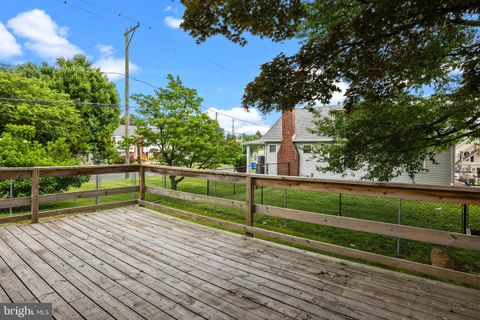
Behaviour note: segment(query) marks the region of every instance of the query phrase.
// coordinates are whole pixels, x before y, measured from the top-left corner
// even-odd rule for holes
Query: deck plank
[[[312,281],[294,277],[293,281],[285,279],[292,275],[278,269],[270,267],[262,268],[261,264],[256,263],[253,270],[255,274],[275,281],[279,281],[290,286],[299,288],[313,294],[321,295],[322,300],[326,299],[330,290],[330,299],[335,299],[333,294],[351,298],[346,300],[336,301],[354,306],[360,309],[367,307],[370,312],[375,312],[376,316],[383,316],[390,319],[394,319],[401,316],[398,315],[408,316],[415,310],[408,310],[417,306],[415,314],[419,319],[436,319],[440,316],[448,316],[453,319],[457,316],[451,313],[451,309],[439,310],[432,308],[428,305],[423,305],[404,300],[396,301],[391,298],[383,302],[393,313],[388,314],[379,310],[378,303],[383,300],[381,296],[373,299],[366,297],[365,291],[354,294],[348,292],[345,287],[338,285],[332,289],[327,286],[323,283],[317,280],[316,284],[321,290],[311,285]],[[212,258],[238,268],[242,269],[241,263],[245,263],[245,256],[242,256],[245,252],[239,255],[237,259],[228,253],[219,253],[214,246],[210,251],[213,255]],[[178,229],[172,232],[170,225],[167,229],[156,230],[147,235],[146,239],[152,238],[159,234],[162,234],[162,246],[165,246],[165,241],[176,246],[179,242],[175,240],[181,237]],[[150,228],[138,223],[142,219],[138,215],[126,222],[140,227],[144,231]],[[191,247],[195,247],[195,250],[204,250],[208,247],[203,244],[198,247],[194,244],[188,243],[187,251]],[[122,218],[129,217],[117,212],[113,213],[117,221],[122,221]],[[93,217],[98,220],[103,219],[102,223],[108,223],[107,218],[100,216]],[[179,243],[191,242],[192,237],[190,236]],[[367,302],[370,304],[358,304],[355,300]],[[472,311],[466,310],[464,316],[471,315]],[[223,255],[229,258],[220,260],[218,257]],[[171,231],[170,240],[164,240]],[[278,265],[282,261],[276,261],[273,265]],[[151,221],[146,221],[146,223],[151,225]],[[426,313],[424,310],[434,314]],[[135,234],[135,239],[139,236]],[[229,248],[230,253],[233,248]],[[199,239],[195,239],[195,243]],[[210,235],[209,239],[213,238]],[[249,261],[251,257],[249,254]],[[395,301],[397,305],[395,308]],[[232,264],[236,259],[237,261]]]
[[[151,283],[164,284],[162,290],[171,294],[172,298],[191,310],[196,312],[206,317],[223,318],[233,318],[238,315],[242,318],[250,318],[245,314],[246,310],[242,310],[237,308],[232,310],[229,306],[218,300],[204,302],[205,298],[211,298],[205,292],[203,297],[199,296],[194,287],[188,286],[177,278],[174,278],[165,273],[160,272],[161,266],[157,269],[143,262],[142,260],[135,258],[135,252],[127,247],[123,247],[124,251],[117,249],[118,244],[105,237],[101,240],[97,239],[98,235],[92,234],[92,229],[79,227],[77,228],[71,226],[73,218],[66,221],[55,221],[54,223],[70,233],[94,246],[102,245],[102,243],[109,245],[104,247],[107,252],[123,263],[140,266],[143,272],[143,275],[147,281]],[[219,309],[215,309],[215,305],[219,306]],[[195,301],[192,304],[191,300]]]
[[[163,275],[155,277],[148,274],[149,269],[147,265],[123,252],[115,249],[93,238],[88,236],[80,230],[73,228],[66,224],[65,221],[57,220],[44,224],[49,228],[60,234],[80,246],[81,245],[85,250],[95,254],[99,258],[106,262],[110,261],[116,268],[129,275],[133,274],[135,279],[141,283],[170,299],[187,310],[206,318],[211,316],[221,319],[231,319],[228,315],[219,311],[200,301],[194,299],[191,295],[181,291],[175,287],[179,283]]]
[[[63,243],[59,244],[46,236],[51,235],[47,229],[40,225],[25,225],[20,228],[27,229],[26,231],[36,239],[37,239],[51,251],[69,264],[74,269],[78,271],[120,301],[127,307],[135,311],[143,317],[147,319],[173,319],[154,305],[143,298],[143,290],[135,293],[128,288],[139,287],[133,282],[124,281],[130,286],[123,286],[115,281],[118,279],[118,274],[114,272],[101,273],[104,271],[111,271],[107,268],[103,268],[95,269],[94,266],[101,265],[97,260],[94,264],[92,257],[91,260],[84,260],[74,255],[76,251],[69,251],[68,249],[76,250],[74,246],[64,245]]]
[[[150,244],[146,246],[139,245],[140,235],[135,235],[130,238],[135,238],[135,242],[124,240],[126,238],[117,232],[109,232],[105,230],[102,232],[101,228],[102,224],[98,224],[94,221],[87,220],[87,225],[95,226],[95,232],[89,232],[89,235],[99,237],[104,241],[118,248],[127,248],[134,249],[134,254],[144,261],[148,261],[154,266],[164,269],[168,265],[174,265],[179,268],[181,264],[190,266],[188,273],[196,274],[196,270],[202,267],[198,262],[191,263],[191,256],[185,256],[168,254],[166,251],[162,251],[161,254],[169,258],[162,264],[158,259],[160,252],[153,251],[157,253],[155,259],[151,259],[150,256],[145,254],[149,249],[150,253],[155,248]],[[287,299],[281,299],[281,301],[276,301],[267,298],[271,295],[263,295],[260,293],[251,296],[255,301],[259,301],[273,308],[278,308],[280,312],[285,312],[285,315],[296,317],[303,316],[308,317],[309,315],[301,312],[301,309],[295,308],[291,308],[287,309],[285,305]],[[205,270],[204,275],[208,273],[217,275],[222,274],[222,269],[217,267],[213,268],[213,263],[210,265],[203,265],[202,271]],[[327,311],[321,310],[319,316],[328,316],[331,320],[338,316]],[[81,221],[75,220],[69,220],[67,223],[73,226],[83,223]],[[228,290],[239,290],[238,282],[234,282],[231,274],[225,277],[231,282],[237,283],[237,288]],[[275,315],[275,309],[271,309],[270,314]],[[220,283],[212,281],[212,285],[216,286]],[[99,232],[103,233],[103,237],[98,235]],[[236,280],[241,282],[241,278]],[[262,291],[262,288],[256,289]],[[220,284],[225,284],[226,281]],[[258,308],[258,304],[257,306],[253,308]],[[202,279],[202,277],[197,278]]]
[[[261,263],[265,263],[265,260],[270,261],[266,265],[267,270],[273,266],[282,265],[281,275],[285,278],[289,278],[297,282],[309,284],[310,283],[319,283],[319,273],[321,282],[337,283],[336,285],[358,289],[358,288],[366,285],[367,290],[361,290],[361,295],[380,293],[375,298],[381,300],[385,295],[387,290],[396,295],[391,295],[385,303],[391,304],[397,301],[399,305],[403,306],[408,305],[420,311],[421,315],[423,310],[428,311],[432,311],[431,305],[444,310],[443,315],[447,315],[451,316],[452,311],[463,313],[465,316],[474,314],[479,305],[474,304],[468,296],[463,296],[459,303],[451,299],[448,295],[452,290],[445,291],[447,296],[443,295],[435,296],[435,299],[425,299],[422,292],[414,295],[405,293],[400,291],[396,292],[392,289],[370,285],[376,282],[369,277],[360,283],[357,278],[351,277],[345,278],[342,274],[338,274],[337,268],[342,265],[329,269],[324,269],[324,264],[316,270],[316,277],[309,277],[307,281],[301,277],[308,275],[305,273],[293,275],[282,271],[295,271],[296,265],[290,267],[284,262],[285,256],[276,254],[269,259],[269,255],[273,252],[271,248],[264,248],[256,252],[252,250],[253,243],[248,243],[250,250],[248,257],[249,262],[245,262],[245,253],[241,249],[250,239],[245,237],[242,245],[238,241],[227,247],[225,247],[225,239],[215,242],[216,236],[210,233],[205,234],[201,239],[198,238],[199,234],[195,231],[196,236],[195,241],[197,243],[203,239],[200,249],[204,249],[208,247],[208,243],[212,243],[210,247],[215,250],[225,248],[221,255],[225,256],[230,260],[235,260],[254,265],[257,268],[262,268]],[[183,241],[177,243],[189,243],[188,246],[196,247],[194,243],[190,244],[193,235],[187,231],[178,228],[178,225],[170,224],[163,219],[157,226],[161,225],[164,229],[155,232],[158,234],[166,235],[173,232],[175,240],[182,236]],[[128,223],[134,224],[143,221],[150,226],[155,223],[150,219],[145,219],[140,215],[134,213]],[[115,213],[115,219],[122,217],[122,213]],[[343,295],[348,295],[348,291],[342,291]],[[398,286],[404,286],[404,284],[398,282]],[[468,304],[471,308],[464,306]],[[232,253],[237,254],[236,258]]]
[[[321,255],[257,239],[256,241],[247,243],[249,238],[244,237],[217,229],[208,230],[197,224],[193,224],[187,228],[181,228],[181,231],[190,230],[199,230],[201,232],[209,234],[207,238],[211,238],[212,233],[217,240],[217,245],[226,245],[230,244],[230,247],[241,248],[247,245],[252,248],[264,250],[267,254],[270,252],[275,254],[272,256],[281,256],[281,260],[287,265],[293,265],[296,270],[301,272],[306,276],[310,276],[313,280],[317,275],[324,267],[328,271],[334,267],[333,271],[342,275],[358,275],[364,277],[368,282],[372,282],[379,286],[391,288],[403,293],[419,294],[437,299],[450,299],[452,295],[456,298],[456,302],[466,301],[472,306],[477,306],[480,302],[480,291],[422,278],[360,264],[331,257]],[[159,219],[160,223],[174,221],[174,225],[178,225],[177,218],[169,217],[144,208],[140,208],[134,212],[137,213],[139,218],[143,217],[136,212],[140,211],[155,219]],[[238,239],[244,240],[246,241],[238,241]]]
[[[212,295],[245,310],[249,311],[246,315],[250,319],[255,319],[257,315],[264,319],[278,319],[283,316],[274,309],[267,308],[265,305],[257,302],[262,297],[259,295],[255,296],[255,301],[248,299],[242,299],[242,296],[238,294],[241,288],[227,281],[219,281],[214,284],[209,281],[205,281],[202,277],[196,277],[192,275],[197,266],[178,255],[172,255],[165,250],[153,250],[151,244],[146,244],[149,246],[143,246],[144,241],[139,237],[135,237],[135,241],[131,241],[113,229],[104,229],[100,227],[108,225],[108,224],[99,225],[94,221],[88,220],[87,225],[95,227],[95,231],[87,230],[88,234],[120,250],[127,250],[134,256],[155,268],[159,268],[164,272],[170,274],[178,279],[182,279],[205,292],[200,294]],[[72,226],[81,225],[86,222],[82,219],[73,219],[66,222]],[[237,308],[232,310],[240,317],[244,312]]]
[[[104,255],[101,250],[89,245],[88,243],[83,243],[67,232],[60,229],[50,223],[44,223],[34,227],[61,246],[68,249],[71,252],[75,252],[75,255],[91,266],[114,279],[119,284],[129,288],[147,301],[158,307],[173,318],[202,319],[200,316],[178,305],[175,301],[165,297],[161,291],[156,291],[138,279],[143,274],[141,270],[134,268],[129,268],[125,273],[125,269],[121,268],[122,263],[107,255]]]
[[[138,232],[134,232],[130,229],[122,229],[131,235],[138,243],[138,239],[143,239],[146,243],[143,247],[164,254],[170,254],[170,259],[174,259],[176,254],[184,255],[187,260],[192,260],[192,265],[195,265],[197,269],[208,271],[212,274],[217,276],[221,274],[228,278],[234,276],[240,279],[249,280],[250,284],[241,283],[247,288],[251,288],[256,284],[261,284],[263,286],[277,291],[277,295],[284,294],[289,296],[296,297],[331,311],[330,318],[340,315],[359,318],[368,318],[373,319],[381,316],[385,319],[402,319],[395,313],[385,311],[372,305],[366,305],[351,299],[344,299],[340,296],[332,294],[326,291],[310,287],[313,290],[298,290],[299,284],[293,283],[283,284],[283,279],[279,278],[277,274],[268,272],[259,271],[247,265],[237,263],[232,265],[227,263],[225,259],[222,259],[216,256],[217,252],[210,253],[197,248],[195,252],[201,252],[201,258],[196,258],[193,252],[176,247],[172,241],[165,237],[165,230],[161,230],[162,236],[158,242],[152,241],[155,237],[155,233],[141,234],[144,229],[140,228]],[[100,216],[96,216],[91,218],[87,217],[82,218],[87,225],[94,225],[99,228],[106,225],[116,227]],[[115,214],[117,221],[122,221],[122,216]],[[169,247],[170,253],[160,250]],[[117,228],[121,233],[120,228],[117,223]],[[217,270],[211,270],[213,266]],[[131,221],[132,226],[136,223]],[[96,223],[94,219],[100,220]]]
[[[0,281],[1,285],[5,292],[8,296],[8,300],[2,301],[3,302],[19,302],[28,303],[39,302],[27,287],[26,287],[0,256]]]
[[[26,263],[22,260],[12,248],[2,238],[0,241],[0,255],[10,268],[25,286],[28,286],[29,289],[38,301],[43,302],[52,302],[52,310],[54,317],[66,319],[83,319],[83,317],[73,308],[41,277]],[[6,231],[3,227],[1,231]]]
[[[480,319],[480,291],[346,261],[204,226],[140,207],[124,207],[101,212],[66,217],[37,224],[16,225],[0,228],[0,302],[53,302],[55,319],[237,319],[336,319],[426,319]]]
[[[2,228],[0,231],[0,238],[8,244],[11,248],[17,252],[22,259],[26,263],[56,291],[68,304],[78,312],[82,310],[82,315],[87,319],[91,319],[108,320],[113,318],[101,308],[89,297],[84,294],[73,285],[62,275],[45,262],[32,250],[23,243],[10,232],[10,228]]]
[[[111,315],[111,316],[116,319],[134,320],[145,319],[125,306],[125,304],[115,298],[101,288],[94,282],[89,279],[76,270],[68,266],[68,261],[62,260],[51,251],[47,249],[23,230],[15,226],[13,226],[8,229],[14,235],[54,269],[61,274],[74,286],[84,294],[93,300],[101,308]],[[92,310],[95,318],[99,318],[102,314],[95,308]]]

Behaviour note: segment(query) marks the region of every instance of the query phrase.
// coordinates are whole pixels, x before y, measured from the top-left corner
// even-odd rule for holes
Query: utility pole
[[[125,138],[128,139],[129,137],[129,118],[130,120],[129,113],[129,46],[134,34],[136,30],[140,25],[138,22],[136,25],[126,30],[124,34],[125,38],[125,110],[124,114],[125,122]],[[130,163],[130,155],[129,157],[130,144],[128,144],[126,148],[125,161],[126,165]],[[125,177],[128,178],[128,172]]]

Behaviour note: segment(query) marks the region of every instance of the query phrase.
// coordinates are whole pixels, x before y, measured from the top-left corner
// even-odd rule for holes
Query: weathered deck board
[[[52,302],[56,319],[248,319],[480,319],[480,291],[407,275],[336,259],[203,226],[137,207],[125,207],[92,214],[72,216],[32,225],[22,225],[0,228],[0,302]]]

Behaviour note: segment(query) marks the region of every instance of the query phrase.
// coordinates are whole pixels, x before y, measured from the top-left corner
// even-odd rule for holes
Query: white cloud
[[[112,45],[108,45],[100,44],[96,46],[97,49],[100,53],[102,57],[109,57],[113,55],[115,51],[113,46]]]
[[[0,21],[0,58],[9,58],[15,56],[21,55],[22,53],[21,46],[17,43],[15,38]]]
[[[45,11],[38,9],[23,12],[8,21],[8,27],[13,30],[14,34],[28,40],[24,46],[35,52],[41,57],[49,59],[54,59],[61,56],[66,58],[70,58],[82,52],[79,48],[68,41],[66,37],[68,31],[67,27],[59,27]]]
[[[100,59],[94,62],[93,67],[99,68],[103,72],[104,72],[110,81],[115,81],[124,78],[123,74],[125,73],[125,58],[115,58],[113,55],[115,51],[113,46],[109,45],[100,44],[96,47],[100,54]],[[130,73],[136,73],[140,68],[135,64],[130,61],[129,65],[129,69]]]
[[[173,11],[173,9],[171,5],[168,5],[168,6],[164,8],[164,12],[168,12]]]
[[[174,16],[168,16],[164,18],[164,23],[169,27],[175,29],[179,29],[180,27],[180,25],[183,21],[183,19],[172,17]]]
[[[230,109],[226,110],[214,108],[209,108],[207,111],[208,116],[213,119],[217,119],[218,122],[221,128],[228,132],[232,132],[232,125],[234,125],[234,129],[236,134],[244,133],[249,134],[255,134],[258,130],[263,134],[267,132],[270,128],[270,126],[266,125],[264,121],[260,112],[256,109],[252,109],[248,112],[239,107],[235,107]],[[236,118],[233,123],[232,122],[232,118]]]
[[[341,104],[344,102],[345,98],[345,94],[348,87],[348,86],[345,82],[341,82],[337,84],[339,88],[341,91],[340,92],[336,92],[333,94],[331,99],[329,103],[330,105],[334,105]]]

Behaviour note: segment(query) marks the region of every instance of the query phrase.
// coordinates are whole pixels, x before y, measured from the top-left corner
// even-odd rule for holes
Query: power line
[[[122,107],[122,105],[112,104],[101,103],[87,102],[72,101],[60,100],[50,100],[38,99],[16,98],[8,98],[0,97],[0,102],[26,103],[42,104],[51,105],[59,104],[80,105],[89,105],[103,107]]]
[[[58,69],[53,68],[53,70],[57,71],[68,72],[90,73],[97,73],[97,71],[95,70],[80,70],[66,69],[56,68]],[[155,89],[157,89],[160,87],[135,77],[128,76],[128,78],[132,80],[149,86]],[[126,77],[125,73],[109,71],[104,71],[100,70],[100,73],[107,74],[122,75],[120,76]],[[3,66],[13,68],[18,67],[15,65],[13,65],[0,62],[0,66]]]
[[[227,114],[219,112],[210,108],[205,111],[206,112],[211,112],[224,116],[228,117],[235,120],[253,125],[260,127],[269,128],[271,127],[267,125],[265,125],[257,124],[246,120],[240,119],[242,118],[237,118]]]
[[[117,12],[110,9],[88,1],[84,0],[77,0],[91,7],[102,10],[103,11],[113,15],[116,17],[122,18],[126,20],[144,25],[149,29],[151,29],[151,26],[143,23],[138,19],[125,15],[120,12]],[[70,6],[79,8],[80,7],[71,4],[72,0],[63,0],[65,4]],[[83,9],[89,12],[93,12],[92,11],[85,9]]]
[[[110,9],[90,2],[85,0],[77,0],[94,8],[99,9],[114,15],[132,22],[139,23],[145,26],[150,30],[152,30],[151,25],[145,23],[138,19],[133,18],[123,14],[124,13],[114,11]],[[231,69],[217,62],[198,53],[194,51],[189,52],[205,60],[218,68],[231,74],[232,75],[237,76],[237,73]],[[71,7],[84,12],[88,14],[90,13],[102,18],[108,18],[98,14],[93,11],[71,4],[72,0],[58,0]]]

